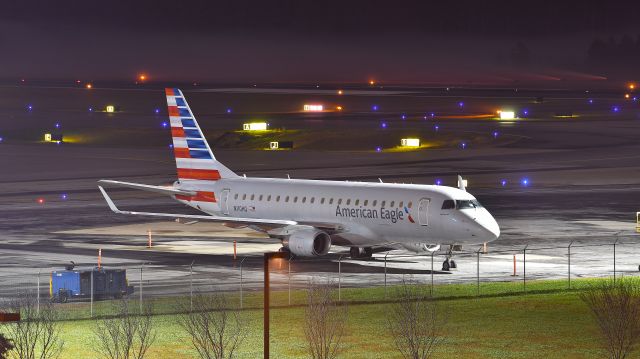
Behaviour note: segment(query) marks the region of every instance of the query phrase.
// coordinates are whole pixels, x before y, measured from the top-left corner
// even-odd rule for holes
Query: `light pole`
[[[270,289],[269,266],[269,260],[273,258],[287,258],[289,254],[285,252],[268,252],[264,254],[264,305],[264,315],[263,313],[264,318],[263,329],[264,335],[263,339],[264,347],[264,358],[267,359],[269,358],[269,321],[270,293]]]

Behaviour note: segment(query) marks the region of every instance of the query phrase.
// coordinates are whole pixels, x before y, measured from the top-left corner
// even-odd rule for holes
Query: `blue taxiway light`
[[[66,200],[67,198],[67,194],[62,194],[61,197],[62,200]]]
[[[434,128],[435,131],[438,131],[439,130],[439,126],[437,125],[435,125]]]
[[[430,113],[430,115],[432,118],[435,117],[435,113],[431,112],[433,113]]]
[[[60,128],[60,124],[58,123],[56,123],[55,126],[56,128]]]
[[[231,108],[227,108],[226,111],[226,113],[231,113],[232,111],[232,109]]]
[[[173,149],[173,144],[169,144],[168,147],[171,149]]]
[[[2,137],[0,137],[0,143],[3,142],[4,138]]]
[[[382,148],[380,147],[376,147],[376,152],[381,152],[382,150]]]
[[[33,107],[32,105],[27,105],[27,107],[26,107],[28,111],[32,111]]]
[[[435,181],[435,185],[441,186],[440,185],[442,184],[442,180],[440,179],[436,179]]]
[[[387,123],[386,122],[382,122],[380,126],[382,127],[380,128],[387,128]]]
[[[467,145],[465,142],[462,142],[460,145],[462,149],[466,149]]]
[[[402,114],[401,117],[404,121],[406,119],[406,115],[404,114]]]
[[[526,116],[528,115],[528,110],[523,110],[523,115]]]
[[[464,107],[464,102],[459,102],[458,105],[461,109],[462,108]]]
[[[504,187],[506,186],[507,182],[505,179],[502,179],[500,182],[501,186]]]
[[[613,112],[619,112],[620,110],[621,109],[617,106],[613,106],[612,109]]]
[[[373,111],[377,111],[378,109],[378,105],[373,105],[372,108]]]
[[[161,124],[163,128],[167,128],[168,127],[168,123],[165,121],[166,122],[162,122],[162,124]]]
[[[524,178],[520,180],[521,184],[521,185],[525,187],[529,186],[530,182],[528,178]]]
[[[93,108],[91,107],[89,107],[88,110],[89,112],[93,112]]]
[[[159,114],[160,112],[160,110],[161,109],[157,108],[154,110],[155,114]]]
[[[593,99],[589,99],[588,102],[589,104],[593,104],[594,100],[593,102]]]
[[[494,131],[493,133],[493,137],[496,138],[497,138],[499,134],[498,131]]]

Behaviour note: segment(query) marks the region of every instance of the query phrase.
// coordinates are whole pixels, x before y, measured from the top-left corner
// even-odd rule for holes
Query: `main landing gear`
[[[450,271],[448,270],[453,269],[457,268],[457,266],[456,262],[452,259],[453,253],[453,245],[450,245],[448,252],[447,250],[447,255],[445,260],[443,263],[442,267],[442,271]]]
[[[373,253],[373,249],[370,247],[350,247],[350,255],[351,259],[371,258]]]

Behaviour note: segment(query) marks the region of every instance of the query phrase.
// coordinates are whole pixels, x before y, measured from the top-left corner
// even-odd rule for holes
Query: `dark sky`
[[[129,79],[142,70],[156,80],[205,81],[320,81],[362,81],[371,77],[391,82],[434,81],[451,76],[472,77],[476,80],[508,78],[517,70],[510,68],[513,49],[518,41],[524,42],[530,55],[528,72],[533,76],[568,70],[582,72],[588,46],[594,38],[628,34],[635,38],[640,32],[640,2],[604,1],[448,1],[444,2],[396,0],[350,1],[166,1],[162,0],[114,1],[49,1],[6,1],[0,10],[0,78],[34,78]]]

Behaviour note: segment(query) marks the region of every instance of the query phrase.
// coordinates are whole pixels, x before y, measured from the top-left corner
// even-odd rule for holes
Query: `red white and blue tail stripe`
[[[177,169],[177,175],[180,182],[184,184],[191,183],[196,183],[202,181],[216,181],[222,178],[232,178],[238,176],[222,164],[216,160],[200,128],[181,91],[176,88],[165,88],[166,94],[173,141],[173,146]]]

